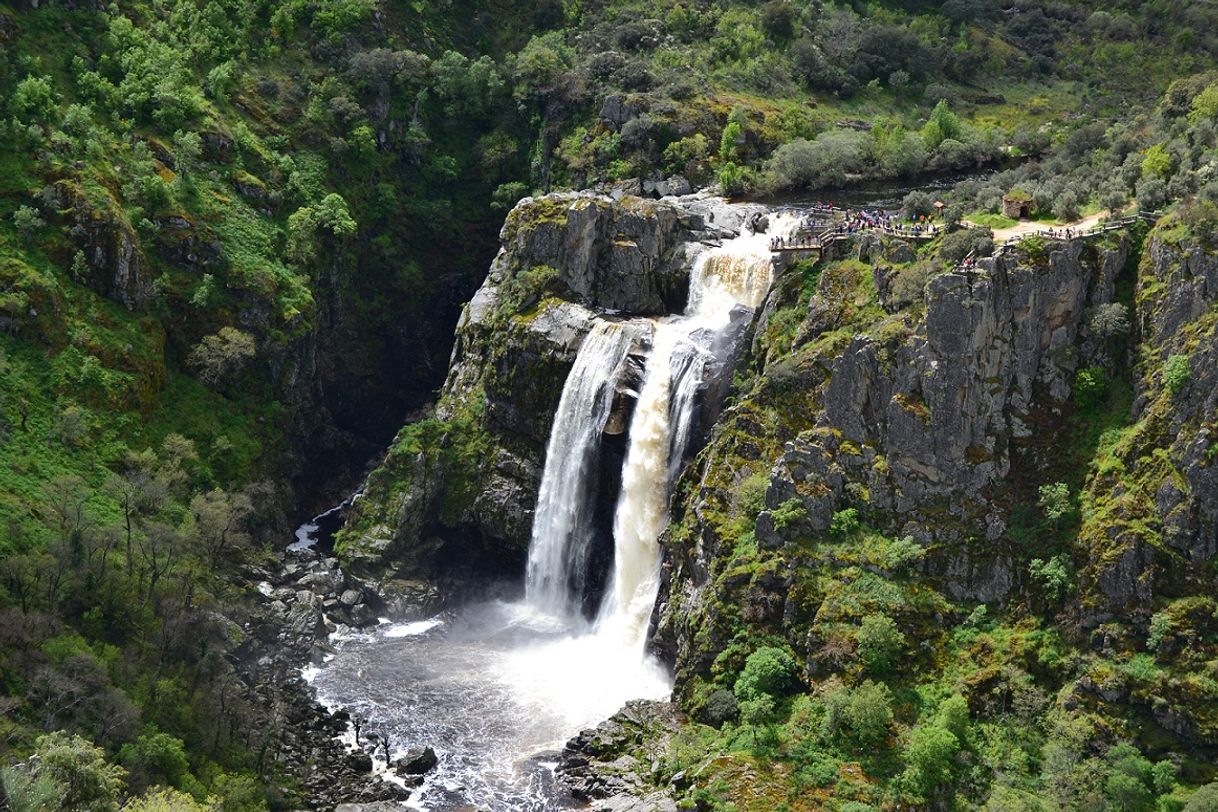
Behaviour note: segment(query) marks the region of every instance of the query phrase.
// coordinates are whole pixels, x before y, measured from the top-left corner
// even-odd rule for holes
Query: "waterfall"
[[[599,442],[612,405],[617,370],[625,358],[630,345],[630,334],[619,324],[598,320],[583,342],[563,388],[546,451],[545,465],[536,507],[526,573],[526,601],[535,609],[560,617],[574,616],[583,588],[591,537]]]
[[[768,235],[746,233],[698,257],[691,272],[690,292],[685,314],[660,321],[655,330],[638,401],[629,432],[629,443],[622,475],[622,487],[614,518],[614,565],[609,587],[597,618],[598,629],[619,636],[622,641],[641,648],[645,642],[648,620],[658,591],[658,539],[667,524],[670,489],[680,469],[693,432],[700,393],[717,352],[721,354],[734,309],[743,306],[754,310],[763,302],[771,284],[772,260]],[[793,233],[797,220],[779,215],[771,219],[777,233]]]

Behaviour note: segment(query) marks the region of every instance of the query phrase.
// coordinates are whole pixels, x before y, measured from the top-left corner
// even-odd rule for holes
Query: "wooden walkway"
[[[829,244],[848,240],[863,233],[877,233],[906,240],[925,241],[933,239],[943,231],[944,227],[928,227],[918,230],[897,227],[879,226],[870,226],[848,227],[844,225],[837,225],[811,236],[793,238],[793,244],[771,245],[771,251],[775,253],[794,253],[808,251],[819,251]]]

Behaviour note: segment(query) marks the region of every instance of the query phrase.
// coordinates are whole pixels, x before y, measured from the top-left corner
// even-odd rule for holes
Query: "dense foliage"
[[[0,703],[5,749],[39,757],[0,776],[12,808],[109,809],[138,794],[132,809],[263,808],[270,774],[224,687],[233,676],[221,653],[240,641],[219,611],[249,588],[241,568],[281,538],[308,462],[365,457],[438,382],[457,309],[486,267],[503,211],[532,190],[681,177],[731,192],[828,188],[863,178],[904,178],[1020,162],[1015,168],[956,188],[955,214],[996,212],[1002,194],[1021,184],[1041,210],[1062,219],[1135,200],[1147,209],[1193,193],[1212,200],[1218,86],[1212,73],[1217,11],[1207,4],[952,0],[943,4],[521,0],[392,4],[368,0],[168,0],[160,2],[0,4]],[[1044,676],[1061,667],[1056,633],[1038,616],[1011,625],[972,611],[935,656],[1000,671],[1002,714],[967,706],[941,684],[894,680],[921,640],[916,624],[947,605],[899,577],[895,593],[862,574],[823,642],[851,679],[828,679],[815,695],[797,691],[795,662],[779,642],[722,651],[716,677],[694,704],[716,728],[688,733],[775,759],[795,788],[845,783],[839,798],[878,800],[845,764],[855,758],[902,800],[940,803],[955,794],[989,798],[994,809],[1071,802],[1134,809],[1173,803],[1175,774],[1113,740],[1097,750],[1092,720],[1048,712]],[[917,307],[931,275],[993,244],[975,232],[897,270],[894,302]],[[833,526],[834,544],[866,543],[880,565],[899,573],[920,554],[915,544],[878,535],[845,510]],[[1033,530],[1053,536],[1076,526],[1080,483],[1052,481]],[[1116,366],[1081,373],[1075,394],[1083,411],[1106,416],[1122,393]],[[1073,592],[1071,561],[1056,548],[1033,560],[1044,599],[1055,605]],[[1190,384],[1188,357],[1175,355],[1162,366],[1162,387],[1173,396]],[[794,342],[794,317],[777,314],[766,344],[779,358]],[[1128,311],[1094,314],[1115,345],[1129,332]],[[1167,610],[1154,623],[1159,644],[1193,621]],[[931,197],[907,199],[908,214],[929,215]],[[1158,666],[1133,659],[1118,667],[1141,674]],[[432,424],[404,437],[407,444],[439,432]],[[757,552],[741,534],[741,567]],[[798,526],[796,509],[775,515]]]

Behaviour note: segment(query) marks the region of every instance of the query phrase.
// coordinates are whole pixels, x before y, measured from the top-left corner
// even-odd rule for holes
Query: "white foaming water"
[[[488,603],[468,608],[452,617],[400,624],[336,641],[336,656],[310,675],[325,703],[348,708],[366,720],[365,733],[391,730],[395,757],[407,746],[432,745],[441,761],[410,802],[415,808],[436,812],[471,808],[536,812],[567,808],[566,794],[553,774],[553,755],[531,756],[560,746],[569,736],[610,716],[630,699],[664,699],[672,683],[663,666],[645,654],[647,624],[658,588],[658,539],[668,521],[669,492],[695,431],[707,370],[725,352],[735,307],[758,308],[770,287],[769,236],[746,234],[700,256],[692,269],[687,314],[655,321],[643,381],[631,423],[614,526],[615,561],[596,624],[590,628],[579,613],[596,487],[597,455],[618,372],[632,340],[621,325],[600,321],[585,340],[564,387],[548,446],[529,556],[525,601],[516,604]],[[794,219],[771,216],[771,234],[790,234]]]
[[[649,617],[657,595],[659,558],[658,539],[669,521],[669,492],[692,434],[700,389],[722,334],[730,327],[733,309],[741,305],[755,310],[765,299],[772,277],[771,235],[746,233],[698,257],[692,270],[689,297],[685,315],[664,320],[657,325],[629,435],[629,446],[622,476],[622,488],[614,519],[615,558],[610,585],[598,616],[597,630],[612,635],[641,655],[645,644]],[[797,219],[780,215],[771,218],[775,233],[787,235],[795,230]]]
[[[587,554],[591,543],[592,499],[596,482],[592,475],[597,463],[597,449],[612,405],[616,373],[629,350],[630,338],[620,324],[602,321],[595,325],[583,342],[563,388],[548,444],[529,551],[526,579],[526,601],[540,610],[563,618],[573,614],[573,604],[582,596]]]

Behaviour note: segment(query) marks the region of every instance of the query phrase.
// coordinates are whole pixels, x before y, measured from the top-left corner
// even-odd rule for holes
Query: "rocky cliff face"
[[[946,592],[956,598],[1000,602],[1018,585],[1008,528],[1010,503],[996,498],[1060,422],[1068,407],[1074,376],[1098,350],[1091,346],[1085,314],[1111,301],[1116,275],[1126,264],[1130,245],[1122,240],[1109,247],[1085,248],[1080,242],[1037,258],[1018,251],[931,279],[924,308],[886,312],[874,298],[894,269],[881,260],[872,268],[850,260],[822,268],[791,352],[765,365],[752,393],[726,414],[692,476],[698,477],[669,545],[672,599],[656,614],[662,638],[682,658],[713,656],[713,648],[692,644],[711,593],[716,560],[733,544],[732,533],[718,518],[737,509],[731,494],[750,476],[766,478],[764,505],[752,527],[759,549],[790,554],[806,537],[828,534],[836,512],[852,509],[874,524],[936,550],[928,566],[942,578]],[[795,616],[792,573],[777,571],[768,576],[767,612],[778,624]],[[780,282],[770,306],[777,311],[785,306]]]
[[[406,427],[372,478],[342,537],[341,553],[358,567],[378,567],[389,560],[407,571],[452,570],[453,561],[479,559],[487,574],[513,575],[523,564],[553,415],[574,356],[597,312],[637,316],[679,312],[684,306],[692,257],[706,246],[736,233],[750,209],[701,200],[654,201],[583,194],[558,194],[522,201],[507,217],[501,236],[502,245],[481,288],[466,307],[459,323],[448,376],[432,418]]]
[[[810,675],[833,673],[851,660],[850,620],[857,611],[906,612],[905,623],[941,625],[952,616],[949,604],[897,593],[871,579],[901,583],[912,565],[923,590],[930,587],[953,602],[1040,605],[1043,586],[1030,572],[1032,559],[1058,555],[1064,569],[1078,568],[1078,587],[1060,611],[1062,626],[1114,657],[1139,645],[1149,626],[1181,628],[1202,652],[1210,594],[1214,591],[1215,513],[1218,502],[1214,424],[1218,394],[1215,300],[1218,265],[1209,251],[1161,226],[1145,244],[1128,236],[1053,248],[1033,245],[930,279],[923,307],[889,308],[882,293],[902,269],[877,257],[869,266],[850,260],[792,271],[813,279],[810,298],[800,300],[800,280],[780,279],[768,305],[769,324],[797,324],[793,339],[764,327],[753,349],[758,375],[726,413],[682,485],[665,545],[664,586],[653,617],[655,647],[676,663],[678,693],[696,708],[700,680],[715,678],[737,635],[777,634],[806,656]],[[1162,727],[1200,742],[1218,741],[1207,693],[1180,682],[1141,688]],[[1056,481],[1080,494],[1078,519],[1048,524],[1038,518],[1039,486]],[[901,555],[869,552],[855,541],[859,523],[899,542]],[[1103,378],[1106,410],[1098,416],[1080,388]],[[1102,317],[1127,310],[1132,324],[1129,342]],[[1097,698],[1097,680],[1084,676],[1078,694]]]

